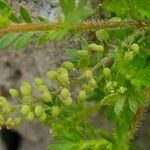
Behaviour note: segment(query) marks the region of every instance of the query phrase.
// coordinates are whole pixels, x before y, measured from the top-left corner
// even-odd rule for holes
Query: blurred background
[[[79,41],[74,38],[66,38],[61,41],[57,42],[50,42],[42,46],[36,46],[34,40],[29,43],[23,50],[18,53],[14,51],[13,47],[0,51],[0,95],[4,96],[9,98],[8,89],[13,87],[14,88],[19,88],[20,83],[25,80],[33,84],[34,77],[40,77],[46,81],[46,72],[51,69],[58,67],[63,61],[68,59],[64,52],[66,48],[79,48]],[[51,138],[49,132],[49,128],[41,125],[37,122],[30,123],[24,122],[21,127],[10,130],[4,130],[0,131],[0,150],[44,150],[51,141]],[[30,11],[33,16],[41,15],[46,17],[50,21],[55,21],[57,16],[56,15],[59,8],[59,0],[8,0],[8,3],[13,7],[16,12],[19,10],[19,5],[21,4],[27,7]],[[138,146],[138,150],[150,150],[150,113],[147,107],[147,111],[145,114],[133,141],[135,141]],[[92,121],[97,127],[99,125],[103,127],[108,128],[110,126],[106,124],[102,113],[98,113]],[[97,0],[92,1],[88,3],[94,7],[101,1]],[[97,17],[104,18],[104,13],[100,11]],[[86,36],[90,40],[93,36],[88,37],[89,32]]]

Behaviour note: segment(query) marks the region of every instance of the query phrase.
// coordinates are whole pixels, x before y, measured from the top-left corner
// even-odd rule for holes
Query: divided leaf
[[[16,41],[15,46],[16,51],[17,51],[23,48],[30,40],[34,34],[34,32],[29,32],[25,34],[20,38]]]
[[[0,39],[0,49],[6,48],[8,46],[16,39],[19,34],[17,33],[11,33],[6,35]]]
[[[129,100],[129,106],[131,111],[135,113],[137,110],[138,105],[136,99],[134,97],[130,97]]]

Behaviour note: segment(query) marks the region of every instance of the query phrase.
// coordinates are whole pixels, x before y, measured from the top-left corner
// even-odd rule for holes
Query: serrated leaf
[[[138,108],[137,104],[138,106],[136,99],[134,97],[130,97],[129,100],[129,106],[131,111],[135,113],[137,110],[137,106]]]
[[[116,115],[120,115],[120,114],[123,110],[124,105],[126,98],[125,96],[121,96],[120,99],[118,99],[115,105],[114,111]]]
[[[15,50],[17,51],[23,48],[30,40],[34,34],[34,32],[29,32],[25,34],[20,38],[16,41],[15,46]]]
[[[18,33],[11,33],[7,35],[6,35],[0,39],[0,49],[3,49],[10,45],[17,37],[18,35]]]
[[[31,23],[32,21],[32,20],[28,11],[24,6],[20,6],[20,14],[25,22],[27,23]]]
[[[5,17],[6,13],[10,15],[8,17],[11,21],[16,22],[18,23],[19,21],[17,17],[14,13],[10,6],[5,2],[1,0],[0,1],[0,14],[4,15]]]

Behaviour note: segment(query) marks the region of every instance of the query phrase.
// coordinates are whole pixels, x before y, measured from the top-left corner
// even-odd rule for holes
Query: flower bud
[[[88,79],[92,78],[93,76],[93,74],[91,70],[86,70],[84,74],[85,78]]]
[[[44,102],[51,102],[52,101],[52,97],[50,93],[48,92],[44,92],[42,95],[42,97]]]
[[[103,70],[103,74],[106,79],[111,79],[111,70],[108,68],[104,68]]]
[[[35,78],[35,84],[38,86],[43,85],[44,82],[43,81],[41,78]]]
[[[65,85],[69,84],[69,79],[68,75],[64,74],[60,74],[59,73],[58,78],[59,83],[65,86]]]
[[[21,117],[17,117],[16,119],[15,117],[14,124],[17,126],[21,125],[22,119]]]
[[[39,118],[40,123],[41,122],[44,122],[46,120],[46,116],[47,117],[45,112],[43,110],[43,112]]]
[[[126,92],[127,90],[127,88],[125,87],[121,87],[118,89],[118,93],[119,92],[122,94]]]
[[[139,45],[135,43],[134,42],[131,46],[131,50],[132,50],[134,54],[139,54]]]
[[[85,91],[86,90],[80,90],[77,98],[79,101],[84,101],[86,99],[87,95]]]
[[[47,86],[43,85],[40,85],[38,88],[41,93],[47,92],[48,90]]]
[[[86,50],[78,50],[77,53],[78,56],[82,58],[88,57],[89,55],[88,51]]]
[[[89,47],[92,51],[99,52],[104,52],[104,47],[102,45],[98,45],[94,43],[90,44],[89,43]]]
[[[98,87],[97,86],[97,84],[95,80],[96,79],[91,78],[89,81],[89,85],[93,87],[94,88]]]
[[[47,72],[47,77],[51,80],[57,80],[57,75],[58,75],[56,71],[51,70]]]
[[[27,116],[26,115],[25,119],[30,122],[33,121],[34,117],[34,113],[33,112],[29,112]]]
[[[37,105],[35,108],[35,112],[34,110],[36,117],[40,117],[42,115],[43,111],[43,107],[41,105]]]
[[[51,109],[51,114],[53,117],[57,117],[60,113],[60,108],[57,106],[53,106]]]
[[[21,109],[21,112],[23,116],[27,116],[30,111],[30,107],[27,105],[23,105]]]
[[[61,90],[61,96],[63,99],[67,99],[70,95],[70,91],[68,89],[64,88]]]
[[[15,89],[10,89],[9,91],[10,95],[14,98],[17,98],[19,96],[19,92]]]
[[[62,67],[60,67],[60,69],[59,67],[57,71],[59,74],[63,74],[68,76],[68,70],[66,68]]]
[[[64,62],[62,66],[68,70],[70,71],[71,70],[74,68],[74,64],[72,62],[68,61]]]
[[[14,127],[14,123],[12,118],[11,117],[7,119],[6,124],[7,129],[9,129],[13,127]]]
[[[124,58],[126,61],[132,61],[134,57],[134,55],[133,51],[128,51],[130,52],[126,52]]]
[[[96,36],[99,41],[107,41],[109,39],[109,35],[107,31],[102,29],[97,31],[96,32]]]
[[[31,91],[31,85],[27,82],[23,82],[20,88],[21,93],[24,95],[30,95]]]
[[[73,98],[69,97],[63,101],[64,105],[67,106],[71,106],[72,102],[72,99]]]

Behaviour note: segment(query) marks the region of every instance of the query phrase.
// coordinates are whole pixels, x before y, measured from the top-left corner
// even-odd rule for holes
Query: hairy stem
[[[130,28],[150,28],[150,23],[149,21],[145,22],[141,22],[132,20],[125,20],[121,21],[91,21],[81,22],[77,28],[75,29],[69,29],[72,30],[77,30],[81,31],[88,30],[106,29],[109,28],[107,29]],[[63,28],[63,24],[61,24],[54,22],[50,22],[52,23],[33,23],[23,24],[9,23],[5,28],[1,28],[0,31],[0,35],[8,34],[10,33],[19,32],[40,31],[47,31],[56,29],[65,28],[64,26]]]

